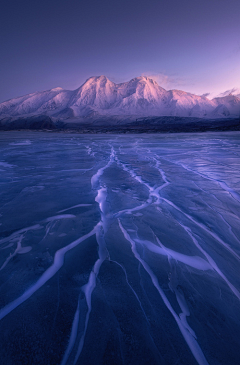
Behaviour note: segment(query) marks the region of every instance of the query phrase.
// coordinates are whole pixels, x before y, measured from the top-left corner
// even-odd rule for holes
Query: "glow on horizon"
[[[166,1],[160,0],[104,0],[72,1],[60,0],[33,2],[28,0],[3,2],[0,15],[1,52],[0,89],[0,102],[37,91],[47,90],[59,86],[65,89],[74,90],[84,83],[90,76],[104,75],[116,83],[128,81],[132,78],[143,75],[152,76],[165,89],[178,89],[198,95],[209,93],[214,96],[233,88],[240,88],[240,24],[239,20],[240,8],[240,0],[195,0],[170,0]]]

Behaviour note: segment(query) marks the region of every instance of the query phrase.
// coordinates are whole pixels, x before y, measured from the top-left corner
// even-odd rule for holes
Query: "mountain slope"
[[[199,96],[179,90],[172,90],[168,91],[161,87],[153,80],[147,77],[137,77],[126,83],[116,84],[108,79],[104,76],[97,77],[90,77],[84,84],[74,91],[70,91],[57,88],[46,91],[34,93],[6,101],[0,104],[0,118],[17,117],[27,117],[31,116],[44,115],[57,118],[61,120],[76,120],[80,118],[117,117],[125,117],[134,116],[138,117],[161,116],[196,117],[201,118],[212,118],[235,117],[239,116],[240,110],[240,96],[230,94],[210,100],[204,96]]]

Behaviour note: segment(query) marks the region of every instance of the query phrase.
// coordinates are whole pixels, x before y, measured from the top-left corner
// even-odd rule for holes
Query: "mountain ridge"
[[[200,96],[177,89],[167,90],[157,84],[157,82],[146,76],[142,76],[131,79],[130,81],[117,84],[111,81],[106,76],[102,75],[100,76],[90,76],[77,90],[65,90],[59,87],[44,91],[29,94],[8,100],[0,104],[0,119],[9,118],[29,117],[33,116],[44,115],[64,121],[83,120],[106,117],[120,117],[124,118],[129,117],[189,117],[213,119],[220,118],[235,118],[240,116],[240,95],[234,95],[229,91],[236,91],[236,88],[228,91],[230,92],[224,96],[219,96],[211,100],[204,95]]]

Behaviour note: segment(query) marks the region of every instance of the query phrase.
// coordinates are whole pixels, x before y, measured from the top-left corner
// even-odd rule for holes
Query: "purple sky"
[[[177,88],[198,94],[210,92],[219,93],[234,87],[240,88],[240,0],[94,0],[2,0],[0,14],[0,102],[15,97],[29,93],[48,89],[60,86],[67,89],[74,89],[80,86],[88,77],[103,74],[116,83],[126,81],[134,77],[142,75],[152,76],[163,87],[167,89]]]

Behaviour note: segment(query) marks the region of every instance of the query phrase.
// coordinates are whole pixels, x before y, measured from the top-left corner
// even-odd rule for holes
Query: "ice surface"
[[[144,364],[239,364],[240,328],[240,132],[164,135],[85,135],[36,132],[3,132],[0,136],[1,173],[0,182],[0,331],[1,341],[0,356],[2,364],[100,364]]]

